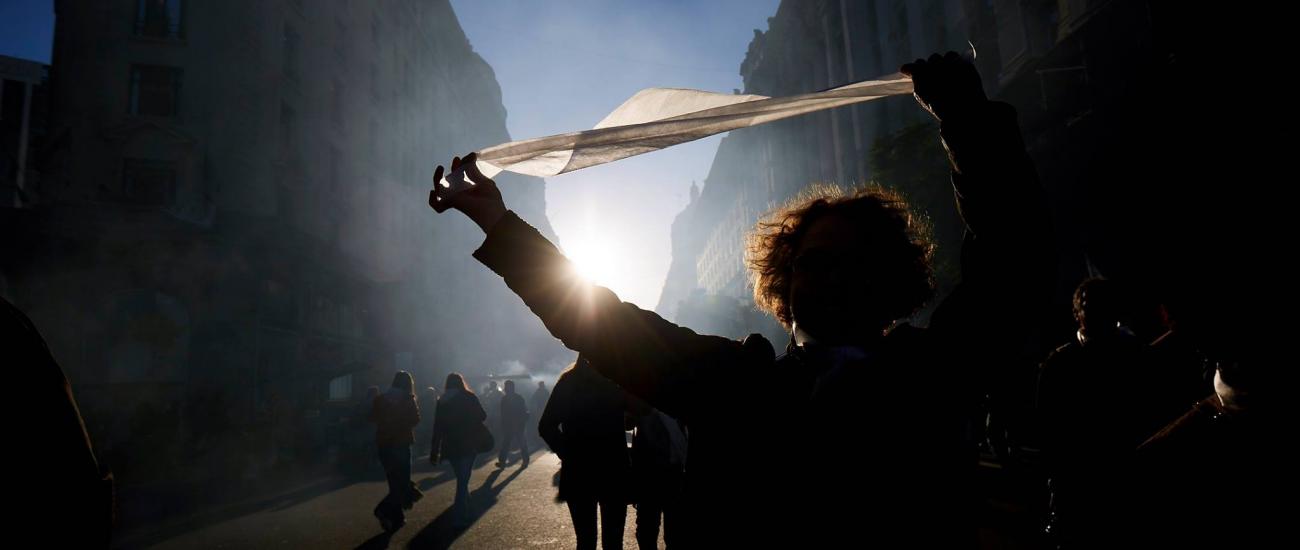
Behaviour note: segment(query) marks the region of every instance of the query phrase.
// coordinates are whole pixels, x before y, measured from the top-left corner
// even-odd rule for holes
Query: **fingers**
[[[494,183],[491,179],[482,174],[480,170],[477,166],[477,153],[475,152],[469,154],[465,160],[466,165],[465,169],[472,182],[476,184],[483,184]]]
[[[921,71],[925,68],[926,60],[918,58],[911,63],[904,64],[900,69],[899,72],[910,77],[914,77],[916,73]]]
[[[911,63],[905,64],[900,68],[900,72],[910,77],[914,77],[919,73],[924,72],[928,69],[936,67],[950,67],[958,65],[966,65],[970,63],[957,52],[953,51],[949,51],[945,54],[935,53],[925,59],[917,59]]]
[[[433,187],[429,193],[429,206],[440,214],[448,208],[446,201],[443,200],[439,193],[443,189],[442,180],[444,170],[443,166],[438,165],[435,170],[433,177]]]
[[[436,191],[430,191],[429,200],[430,205],[437,213],[441,213],[445,211],[450,207],[447,201],[443,200],[440,196],[438,196]]]
[[[443,212],[453,207],[452,202],[449,198],[454,194],[465,189],[461,184],[464,180],[457,177],[457,181],[444,184],[444,175],[449,173],[454,176],[460,176],[457,171],[462,172],[475,185],[494,184],[493,180],[484,175],[477,166],[477,153],[470,153],[463,158],[454,156],[450,166],[450,172],[441,165],[436,166],[433,176],[433,187],[429,193],[429,206],[439,213]]]
[[[968,78],[973,74],[977,75],[977,71],[974,66],[973,62],[957,52],[953,51],[949,51],[944,56],[944,61],[946,65],[954,74],[958,74],[964,78]]]
[[[960,78],[969,78],[969,74],[978,74],[972,62],[955,51],[949,51],[941,55],[937,53],[931,55],[925,59],[919,59],[901,66],[899,72],[915,80],[921,80],[928,84],[932,81],[950,81],[956,76]]]

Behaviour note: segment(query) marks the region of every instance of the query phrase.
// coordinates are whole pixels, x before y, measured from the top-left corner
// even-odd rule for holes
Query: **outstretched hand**
[[[934,54],[927,59],[918,59],[901,67],[900,72],[912,78],[914,86],[914,96],[920,105],[941,122],[970,112],[988,101],[983,89],[980,76],[973,64],[956,52],[951,51],[944,55]]]
[[[454,189],[443,184],[444,166],[438,165],[433,176],[433,188],[429,194],[429,206],[440,213],[450,209],[458,209],[477,224],[486,234],[507,211],[500,191],[493,180],[482,174],[476,164],[477,154],[472,152],[463,159],[454,156],[451,166],[451,173],[463,170],[471,185],[465,189]]]

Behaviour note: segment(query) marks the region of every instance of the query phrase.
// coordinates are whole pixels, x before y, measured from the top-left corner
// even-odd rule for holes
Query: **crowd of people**
[[[1039,446],[1050,485],[1048,541],[1055,548],[1170,547],[1257,547],[1277,539],[1290,517],[1292,451],[1284,444],[1275,334],[1255,329],[1243,312],[1259,304],[1221,299],[1228,289],[1203,288],[1211,315],[1135,307],[1137,290],[1124,281],[1089,277],[1072,295],[1077,334],[1043,358],[1032,345],[1057,285],[1051,218],[1011,106],[988,100],[973,64],[951,52],[904,65],[921,107],[935,117],[950,162],[954,195],[966,232],[961,251],[961,281],[934,309],[925,328],[907,321],[935,296],[931,241],[922,222],[900,195],[881,187],[815,187],[763,219],[746,249],[756,304],[783,324],[791,337],[781,353],[760,334],[740,340],[698,334],[627,302],[582,278],[553,244],[507,208],[494,182],[480,173],[473,153],[450,164],[474,183],[465,191],[436,184],[428,200],[435,211],[459,210],[487,235],[474,256],[516,293],[578,358],[549,389],[541,382],[527,402],[511,380],[473,392],[461,374],[448,374],[441,390],[418,387],[409,372],[397,372],[389,389],[373,388],[362,407],[375,426],[375,451],[387,477],[388,493],[373,511],[385,531],[396,531],[423,494],[411,479],[413,454],[427,450],[432,465],[448,464],[456,480],[453,516],[462,527],[474,520],[469,484],[477,456],[497,451],[497,468],[508,467],[517,448],[522,469],[540,440],[560,458],[559,496],[570,512],[579,548],[622,548],[628,504],[636,506],[636,539],[642,547],[655,547],[661,531],[669,547],[829,547],[870,539],[907,547],[960,548],[978,545],[980,492],[974,478],[991,396],[1005,391],[1006,369],[1039,363],[1030,421],[1019,436]],[[56,396],[45,415],[62,423],[29,439],[64,469],[37,506],[50,511],[71,494],[86,538],[105,542],[111,520],[111,477],[100,471],[65,378],[28,319],[5,302],[6,345],[42,376],[30,385]],[[853,469],[826,467],[852,459]],[[417,450],[417,432],[430,434]]]
[[[1011,106],[988,100],[974,65],[952,52],[904,65],[919,104],[937,120],[950,163],[955,200],[966,230],[961,253],[961,281],[934,310],[924,329],[906,321],[934,296],[932,242],[902,197],[882,187],[816,187],[768,216],[752,234],[747,252],[756,304],[781,322],[792,336],[782,355],[759,334],[740,341],[697,334],[619,299],[613,292],[582,279],[553,244],[507,208],[493,181],[480,172],[474,154],[452,160],[450,171],[466,173],[474,185],[466,190],[444,187],[442,165],[435,171],[429,206],[438,211],[459,210],[483,230],[487,238],[473,256],[499,276],[581,360],[558,385],[540,428],[563,462],[561,492],[568,500],[581,546],[594,546],[595,507],[620,506],[603,479],[627,466],[616,422],[617,400],[598,398],[604,387],[617,387],[684,428],[686,447],[677,543],[688,546],[830,545],[867,538],[906,541],[907,546],[958,548],[977,544],[979,494],[973,479],[979,449],[971,422],[1011,366],[1036,361],[1031,340],[1048,315],[1057,276],[1049,211]],[[1193,546],[1251,546],[1278,526],[1259,498],[1244,497],[1282,478],[1285,453],[1273,437],[1277,416],[1264,340],[1224,312],[1213,329],[1180,330],[1173,322],[1156,341],[1142,341],[1126,323],[1122,283],[1092,278],[1075,292],[1076,339],[1044,359],[1034,397],[1034,435],[1040,440],[1051,486],[1050,544],[1062,548],[1114,547],[1136,539],[1187,542]],[[1187,487],[1216,488],[1216,479],[1231,480],[1232,511],[1220,513]],[[598,418],[569,411],[560,386],[573,386],[606,409]],[[772,475],[770,462],[748,458],[760,443],[777,447],[785,475]],[[621,514],[603,514],[606,548],[620,546]],[[849,475],[823,463],[852,456],[858,469]],[[1232,289],[1205,288],[1207,298]],[[774,407],[770,386],[782,390]],[[1214,447],[1214,455],[1188,450]],[[611,456],[592,466],[591,456]]]

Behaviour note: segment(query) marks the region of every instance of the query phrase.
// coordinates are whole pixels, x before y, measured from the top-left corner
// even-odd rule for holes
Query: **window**
[[[184,39],[182,23],[182,0],[137,0],[137,10],[134,30],[136,35],[159,38],[174,39]]]
[[[283,74],[293,80],[297,80],[299,76],[299,67],[298,62],[300,42],[300,36],[292,26],[286,23],[283,30],[284,34],[283,39],[283,49],[282,54]]]
[[[351,398],[352,390],[352,374],[337,377],[331,380],[329,384],[329,401],[344,401]]]
[[[121,199],[126,202],[151,206],[168,206],[174,201],[177,174],[175,162],[127,158],[124,162]]]
[[[176,116],[178,109],[178,100],[181,77],[181,70],[173,67],[141,65],[132,65],[128,113],[138,115],[165,116]]]

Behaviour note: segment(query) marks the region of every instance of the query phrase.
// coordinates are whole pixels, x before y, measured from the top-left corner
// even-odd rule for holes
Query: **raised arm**
[[[1039,319],[1055,281],[1055,259],[1047,208],[1036,172],[1020,135],[1015,108],[1005,103],[989,101],[983,91],[980,77],[972,64],[951,51],[946,56],[935,55],[904,66],[901,71],[913,77],[917,101],[939,121],[941,137],[952,167],[952,181],[957,207],[966,228],[961,257],[961,283],[934,314],[931,327],[949,338],[984,344],[1007,344],[1007,335],[1033,332],[1015,328]]]
[[[486,232],[486,240],[473,256],[501,277],[562,343],[586,357],[598,371],[630,392],[672,415],[684,414],[690,406],[689,387],[703,377],[714,376],[722,366],[736,364],[733,358],[743,352],[739,343],[720,337],[702,336],[619,299],[612,291],[583,279],[564,256],[535,229],[507,209],[494,182],[478,172],[473,153],[463,161],[453,160],[453,170],[464,167],[474,185],[471,189],[450,195],[440,184],[443,168],[435,170],[435,188],[430,195],[430,204],[437,210],[460,209]]]

